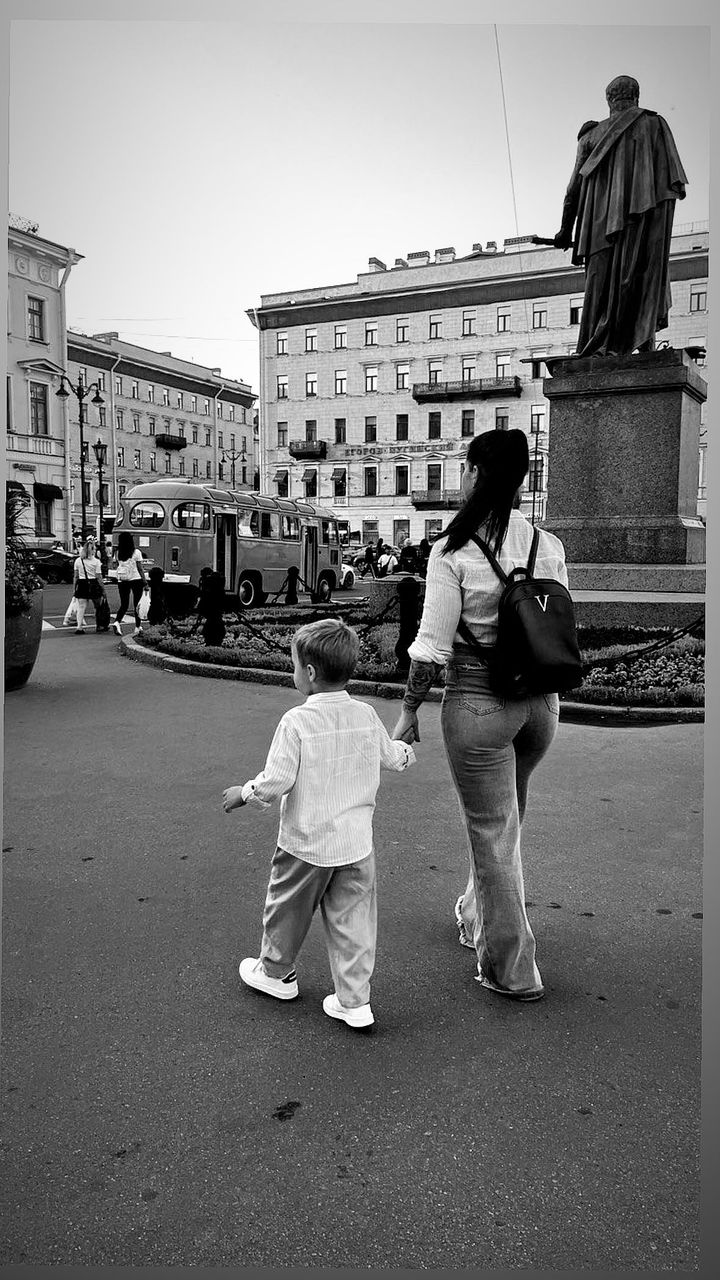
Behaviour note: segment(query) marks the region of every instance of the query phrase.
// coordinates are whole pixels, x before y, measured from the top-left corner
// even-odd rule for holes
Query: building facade
[[[211,481],[215,486],[240,489],[258,488],[257,441],[254,407],[257,398],[248,384],[222,376],[219,368],[210,368],[122,341],[116,331],[89,336],[70,330],[67,336],[67,371],[71,384],[98,391],[103,405],[86,402],[83,441],[85,449],[85,506],[89,524],[99,515],[99,474],[92,446],[98,438],[108,446],[103,474],[102,513],[113,516],[126,490],[135,484],[169,476]],[[71,395],[68,401],[73,520],[78,528],[81,521],[79,400]]]
[[[528,434],[531,463],[522,509],[538,521],[544,518],[547,490],[548,404],[543,394],[544,357],[574,353],[583,302],[584,273],[570,264],[568,253],[532,244],[532,236],[506,240],[501,251],[492,242],[459,259],[452,248],[409,254],[389,269],[376,257],[354,283],[267,295],[248,314],[260,333],[260,482],[264,492],[319,501],[334,507],[364,543],[379,536],[395,544],[437,535],[460,500],[460,480],[469,438],[488,429],[520,428]],[[677,227],[671,249],[672,308],[669,329],[658,334],[658,342],[691,349],[706,367],[708,251],[707,223]],[[704,515],[704,453],[699,464],[699,512]]]
[[[219,370],[123,342],[115,332],[87,336],[67,329],[66,287],[71,268],[83,259],[81,254],[39,236],[37,225],[13,216],[8,229],[8,358],[6,410],[8,484],[21,487],[29,499],[24,532],[29,546],[44,547],[58,540],[68,546],[82,522],[83,476],[86,524],[95,525],[100,513],[112,517],[124,492],[133,484],[167,475],[209,480],[218,487],[245,489],[259,486],[257,396],[245,382],[224,377]],[[83,462],[81,466],[80,398],[72,392],[58,398],[64,374],[72,389],[82,386],[89,392],[83,399]],[[98,466],[93,447],[98,439],[107,447],[100,494]]]
[[[50,545],[56,537],[65,542],[70,537],[71,521],[68,464],[70,453],[66,419],[61,402],[55,395],[66,360],[66,286],[71,270],[83,258],[77,252],[39,236],[36,224],[11,216],[8,232],[8,280],[6,418],[6,471],[8,485],[22,488],[29,500],[23,525],[27,544]]]

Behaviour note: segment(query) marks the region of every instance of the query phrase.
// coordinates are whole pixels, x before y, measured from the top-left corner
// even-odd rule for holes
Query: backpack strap
[[[535,564],[539,543],[539,529],[534,526],[534,530],[530,553],[527,565],[527,574],[530,578],[534,573]]]
[[[504,585],[508,583],[508,577],[500,565],[497,559],[486,542],[473,534],[470,538],[481,550],[488,560],[491,566]]]

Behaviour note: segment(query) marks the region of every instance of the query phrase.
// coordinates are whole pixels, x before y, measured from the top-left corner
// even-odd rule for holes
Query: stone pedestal
[[[642,565],[676,565],[705,562],[705,528],[696,514],[701,403],[706,399],[706,384],[685,352],[671,348],[624,357],[562,357],[545,360],[550,376],[544,380],[544,393],[550,403],[547,516],[543,526],[562,539],[570,563]]]

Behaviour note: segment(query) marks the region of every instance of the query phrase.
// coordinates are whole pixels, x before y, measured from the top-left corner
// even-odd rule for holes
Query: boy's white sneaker
[[[275,979],[266,974],[260,958],[244,958],[239,965],[239,973],[242,980],[248,986],[279,999],[286,1000],[296,999],[299,993],[295,968],[282,979]]]
[[[323,1010],[329,1016],[345,1022],[348,1026],[358,1029],[366,1028],[374,1024],[374,1017],[369,1003],[357,1007],[347,1008],[341,1004],[336,994],[334,992],[323,999]]]

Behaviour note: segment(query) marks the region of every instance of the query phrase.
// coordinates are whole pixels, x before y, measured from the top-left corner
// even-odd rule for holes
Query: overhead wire
[[[505,89],[498,29],[497,24],[493,24],[493,29],[495,41],[506,143],[511,194],[516,237],[520,238],[515,185]],[[535,524],[538,477],[539,445],[539,428],[535,435],[533,464],[532,511],[532,523]],[[531,344],[531,332],[528,307],[528,300],[525,295],[523,299],[525,319],[525,326],[528,348]],[[522,249],[518,251],[519,273],[522,277],[524,269]]]

